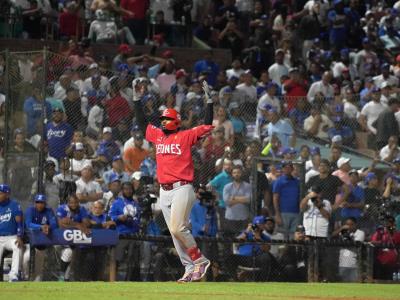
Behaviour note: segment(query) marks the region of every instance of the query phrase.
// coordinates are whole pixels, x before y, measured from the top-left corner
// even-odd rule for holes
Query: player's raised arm
[[[213,120],[213,99],[212,101],[210,90],[208,85],[206,81],[203,81],[203,91],[204,91],[207,102],[205,113],[205,117],[204,122],[205,125],[211,125]]]
[[[135,79],[132,83],[134,108],[137,123],[144,136],[146,133],[146,128],[148,124],[148,121],[145,116],[141,100],[144,95],[146,91],[146,85],[142,84],[139,79]]]

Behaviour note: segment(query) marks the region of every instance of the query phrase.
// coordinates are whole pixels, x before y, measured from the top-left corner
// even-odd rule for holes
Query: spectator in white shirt
[[[327,238],[328,236],[329,220],[331,215],[332,209],[329,200],[323,199],[321,194],[322,190],[320,186],[313,186],[308,194],[304,197],[300,203],[300,208],[303,213],[303,224],[305,229],[305,233],[307,237],[311,238]]]
[[[242,64],[240,60],[238,59],[234,59],[231,65],[232,68],[227,70],[226,71],[226,77],[229,78],[232,76],[236,76],[236,77],[240,78],[240,77],[245,71],[246,70],[242,69]]]
[[[74,174],[79,175],[84,167],[88,165],[91,165],[91,160],[85,158],[85,152],[84,145],[81,143],[75,143],[75,145],[73,145],[73,157],[70,169]]]
[[[103,193],[100,184],[93,179],[93,169],[91,164],[87,164],[81,171],[81,177],[76,182],[77,189],[76,190],[76,195],[79,201],[81,206],[85,207],[86,209],[90,209],[92,203],[103,198]]]
[[[339,275],[344,282],[357,282],[359,279],[359,269],[356,261],[362,257],[357,257],[357,252],[353,250],[342,248],[339,253]],[[363,230],[357,229],[357,222],[355,218],[349,216],[346,220],[344,225],[340,227],[332,233],[332,237],[340,237],[343,241],[356,242],[364,242],[365,238],[365,234]]]
[[[388,144],[381,149],[379,154],[380,158],[381,159],[388,162],[392,162],[395,158],[400,158],[400,148],[398,145],[398,136],[390,136],[388,142]]]
[[[327,132],[329,128],[333,127],[333,123],[332,122],[326,115],[321,113],[321,109],[319,104],[315,103],[312,106],[310,113],[311,115],[307,118],[304,121],[304,129],[307,133],[308,135],[322,139],[326,139],[328,138],[328,134]]]
[[[376,145],[375,144],[375,137],[377,130],[373,125],[382,111],[385,110],[385,106],[380,102],[380,90],[378,87],[374,87],[371,92],[371,99],[362,109],[358,121],[363,131],[368,132],[368,147],[371,149],[375,149]]]
[[[307,97],[308,101],[311,103],[315,101],[316,100],[320,100],[322,103],[325,99],[323,98],[333,98],[334,94],[334,87],[330,84],[332,77],[332,76],[331,72],[327,71],[325,72],[324,72],[322,76],[322,80],[316,82],[312,84],[308,92]]]
[[[284,64],[284,57],[285,53],[283,49],[277,49],[275,52],[275,63],[269,67],[268,72],[270,79],[275,82],[281,87],[281,77],[283,76],[287,76],[289,71],[287,67]]]
[[[376,86],[380,87],[383,82],[387,82],[390,86],[394,86],[397,87],[399,83],[399,79],[397,77],[390,74],[390,65],[387,63],[383,63],[381,66],[381,75],[380,75],[373,77],[374,82],[375,86]]]
[[[236,86],[236,89],[243,92],[245,96],[244,100],[243,98],[241,103],[245,102],[246,104],[249,103],[255,103],[257,100],[257,90],[252,81],[253,77],[250,71],[251,70],[246,70],[242,75],[242,81],[244,82]]]

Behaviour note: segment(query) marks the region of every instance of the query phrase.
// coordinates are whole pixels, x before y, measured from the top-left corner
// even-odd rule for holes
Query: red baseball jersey
[[[159,183],[164,184],[173,183],[182,180],[192,182],[194,177],[194,168],[192,159],[191,148],[199,139],[212,130],[213,127],[209,125],[203,125],[186,130],[178,131],[178,132],[167,135],[159,128],[152,125],[148,125],[146,131],[146,140],[155,144],[157,169],[157,176]]]

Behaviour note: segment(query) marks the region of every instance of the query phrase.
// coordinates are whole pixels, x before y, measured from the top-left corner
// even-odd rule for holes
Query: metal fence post
[[[374,251],[375,247],[374,246],[370,244],[366,244],[366,282],[371,283],[373,282],[374,278],[373,279],[374,269]]]
[[[6,100],[4,106],[5,104],[5,133],[4,140],[5,138],[4,153],[3,155],[4,159],[4,167],[2,171],[3,173],[3,179],[5,183],[8,183],[8,162],[7,155],[6,155],[9,150],[10,128],[10,112],[11,104],[10,106],[11,101],[10,96],[10,77],[9,79],[10,73],[10,54],[8,49],[6,49],[5,52],[5,67],[6,65],[5,72],[5,92]]]
[[[44,101],[42,101],[42,130],[39,155],[39,161],[37,179],[38,177],[37,185],[37,189],[38,193],[44,193],[45,190],[43,176],[44,178],[44,164],[45,156],[44,158],[43,148],[45,136],[45,129],[47,121],[47,114],[46,107],[47,109],[46,100],[46,85],[47,79],[48,57],[48,52],[46,47],[44,47],[43,52],[43,78],[39,78],[42,90],[43,98],[44,96]]]
[[[109,270],[109,281],[111,282],[115,282],[116,280],[116,259],[115,246],[111,247],[110,248],[110,253]]]

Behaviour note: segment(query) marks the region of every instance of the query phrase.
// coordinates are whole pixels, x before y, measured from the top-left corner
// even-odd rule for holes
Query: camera
[[[151,219],[152,215],[152,205],[157,202],[157,197],[152,193],[154,189],[154,188],[153,184],[148,184],[146,185],[145,186],[145,192],[144,196],[140,199],[140,203],[142,218],[145,219]]]
[[[343,241],[352,241],[353,239],[349,230],[347,229],[343,229],[341,232],[341,237]]]

